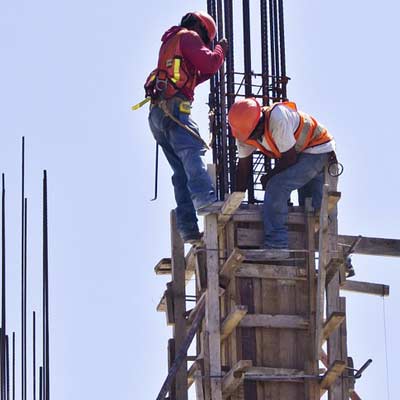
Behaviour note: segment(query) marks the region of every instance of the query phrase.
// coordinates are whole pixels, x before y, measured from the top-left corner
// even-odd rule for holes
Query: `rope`
[[[385,299],[384,295],[382,298],[383,311],[384,327],[384,342],[385,352],[386,372],[386,381],[387,399],[390,400],[390,394],[389,375],[388,356],[387,336],[386,316]]]

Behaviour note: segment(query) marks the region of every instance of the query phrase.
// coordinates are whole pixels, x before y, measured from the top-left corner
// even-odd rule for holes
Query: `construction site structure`
[[[187,400],[189,388],[195,384],[196,400],[317,400],[327,393],[329,400],[361,400],[355,389],[355,381],[370,363],[369,359],[361,368],[355,369],[347,348],[346,317],[346,299],[341,291],[350,291],[382,296],[389,295],[389,286],[348,279],[353,272],[347,261],[350,254],[357,254],[400,257],[400,240],[350,236],[337,233],[337,203],[340,197],[330,176],[326,174],[321,211],[316,213],[308,203],[305,208],[292,207],[288,218],[290,255],[288,259],[274,260],[268,259],[268,251],[262,249],[263,237],[261,206],[242,204],[243,193],[232,193],[224,203],[216,205],[216,210],[204,218],[204,246],[193,247],[185,254],[184,245],[176,229],[174,212],[171,213],[171,258],[164,258],[154,267],[157,275],[172,275],[157,309],[166,313],[167,324],[173,327],[173,335],[168,344],[169,373],[156,399]],[[195,283],[194,294],[185,292],[193,278]],[[195,351],[187,352],[195,337]],[[188,308],[187,303],[195,301],[194,307]]]
[[[172,327],[173,335],[168,344],[168,374],[156,399],[189,400],[189,388],[194,384],[196,400],[317,400],[327,394],[329,400],[356,400],[361,398],[356,392],[355,383],[372,360],[355,369],[347,347],[345,290],[381,296],[389,295],[389,287],[382,284],[363,282],[352,279],[354,272],[348,258],[352,254],[400,257],[400,240],[349,236],[338,233],[337,204],[341,196],[337,189],[337,171],[326,171],[321,210],[312,210],[310,198],[304,208],[291,206],[288,218],[289,244],[289,259],[272,260],[263,248],[262,189],[260,176],[270,171],[273,161],[259,152],[253,153],[253,172],[246,200],[243,193],[235,192],[236,147],[227,122],[227,114],[236,98],[254,96],[263,106],[287,100],[287,86],[284,27],[283,0],[262,0],[258,2],[225,0],[207,0],[207,10],[217,22],[219,38],[227,37],[229,45],[226,63],[211,81],[209,101],[210,130],[213,137],[213,165],[208,169],[215,180],[219,201],[214,210],[204,217],[204,245],[191,247],[187,253],[176,228],[175,213],[171,212],[171,257],[163,258],[155,267],[156,274],[171,276],[157,308],[166,314],[167,324]],[[258,29],[259,35],[255,47],[250,39]],[[235,53],[240,46],[237,35],[242,38],[242,54]],[[242,32],[237,31],[242,20]]]

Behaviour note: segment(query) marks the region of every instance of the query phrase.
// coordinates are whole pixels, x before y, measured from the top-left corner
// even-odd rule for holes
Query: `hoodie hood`
[[[163,35],[161,39],[162,43],[164,43],[170,38],[183,28],[184,27],[178,26],[173,26],[167,30]]]

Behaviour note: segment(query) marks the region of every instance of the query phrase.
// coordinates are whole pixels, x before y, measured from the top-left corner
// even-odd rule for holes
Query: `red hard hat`
[[[244,141],[248,140],[251,134],[256,127],[262,114],[261,107],[257,100],[254,98],[245,98],[237,101],[232,105],[229,111],[228,118],[232,133],[239,141]]]
[[[210,42],[213,41],[216,36],[216,24],[212,16],[207,13],[208,12],[201,11],[197,11],[192,13],[194,15],[198,18],[203,25],[207,32]]]

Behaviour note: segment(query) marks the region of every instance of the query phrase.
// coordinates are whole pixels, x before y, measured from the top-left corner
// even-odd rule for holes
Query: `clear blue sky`
[[[40,308],[41,224],[41,181],[43,168],[48,169],[49,187],[52,398],[56,400],[111,399],[154,399],[166,374],[166,346],[170,333],[163,314],[156,313],[155,309],[167,279],[154,276],[153,267],[163,257],[170,256],[169,210],[174,207],[169,168],[163,158],[160,163],[159,201],[151,203],[153,188],[154,143],[147,125],[147,109],[131,113],[130,106],[143,98],[143,81],[155,64],[161,36],[165,29],[178,22],[185,11],[206,8],[206,1],[92,1],[15,0],[3,3],[0,15],[0,48],[2,59],[0,66],[0,170],[6,172],[8,237],[7,241],[9,329],[20,333],[19,319],[20,155],[21,136],[25,134],[27,147],[27,195],[29,199],[29,310]],[[398,18],[400,7],[395,0],[369,1],[287,1],[285,5],[287,57],[287,71],[291,79],[287,92],[301,109],[312,114],[324,123],[336,137],[339,156],[346,168],[341,180],[340,231],[347,234],[399,238],[398,175],[397,95],[399,91]],[[363,400],[386,399],[386,372],[383,333],[382,298],[348,295],[348,327],[349,351],[358,367],[369,357],[375,360],[357,387]],[[386,300],[389,376],[392,400],[400,389],[398,376],[399,343],[396,339],[399,324],[397,316],[400,303],[399,260],[360,256],[354,257],[357,279],[391,284],[391,297]],[[207,137],[207,110],[205,106],[208,84],[197,91],[194,115]]]

